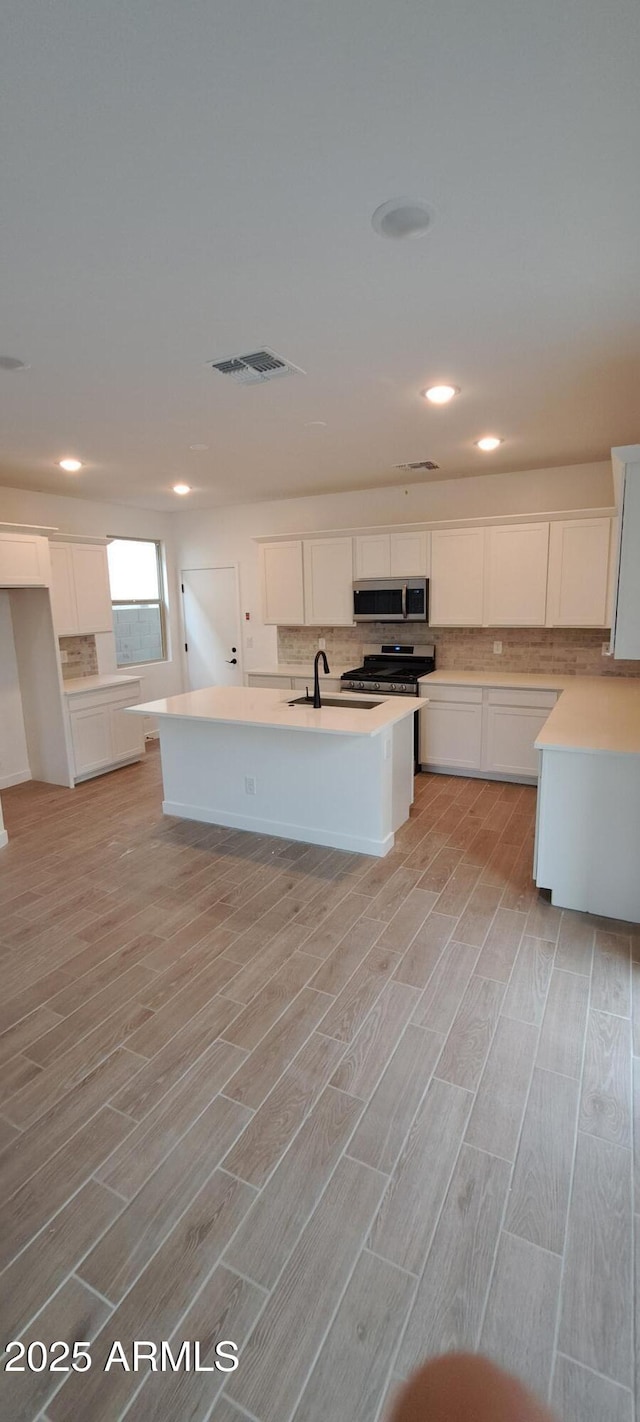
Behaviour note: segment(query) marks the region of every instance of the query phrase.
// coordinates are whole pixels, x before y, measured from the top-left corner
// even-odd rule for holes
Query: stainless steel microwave
[[[429,579],[421,577],[406,578],[383,578],[359,580],[353,584],[353,614],[355,622],[373,621],[378,622],[428,622],[428,603]]]

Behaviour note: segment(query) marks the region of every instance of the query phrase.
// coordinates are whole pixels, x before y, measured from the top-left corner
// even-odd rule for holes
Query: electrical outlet
[[[326,650],[326,639],[322,637],[318,639],[318,649],[323,651]]]
[[[245,794],[255,796],[256,794],[256,778],[253,776],[245,776]]]
[[[608,641],[602,644],[602,657],[609,657],[611,654],[611,645]]]
[[[68,661],[68,652],[65,650],[60,650],[60,660],[62,664],[66,664]]]
[[[493,652],[497,655],[501,655],[503,649],[502,645],[502,641],[496,639],[493,644]]]

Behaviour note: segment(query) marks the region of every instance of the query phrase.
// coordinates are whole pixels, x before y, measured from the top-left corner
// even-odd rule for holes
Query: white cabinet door
[[[449,767],[453,769],[480,769],[481,761],[483,708],[481,703],[459,702],[442,700],[432,702],[420,711],[420,761],[422,765]]]
[[[355,575],[356,579],[387,577],[396,570],[391,568],[391,542],[388,534],[357,536],[354,541],[354,553]]]
[[[485,709],[485,728],[482,769],[495,774],[521,775],[538,777],[538,753],[534,747],[535,740],[549,715],[549,709],[487,705]]]
[[[142,717],[126,714],[123,708],[134,703],[131,698],[110,707],[109,712],[111,724],[111,732],[112,754],[114,760],[123,759],[129,757],[141,756],[144,752],[144,723]]]
[[[390,576],[429,576],[429,536],[427,532],[399,532],[390,534]]]
[[[49,547],[47,539],[41,536],[9,533],[0,533],[0,587],[38,586],[48,587],[51,581]]]
[[[304,623],[303,561],[302,556],[302,543],[299,539],[277,543],[260,545],[263,615],[264,623],[296,626]]]
[[[488,626],[541,626],[545,624],[549,531],[549,524],[545,522],[515,526],[495,526],[487,529],[484,623]]]
[[[607,627],[607,603],[611,522],[610,518],[599,518],[552,522],[550,528],[547,621],[548,626]]]
[[[113,632],[113,620],[106,548],[100,545],[80,544],[71,546],[77,610],[77,629],[78,633]]]
[[[58,636],[72,635],[78,632],[78,621],[71,545],[59,543],[50,543],[51,572],[51,598],[54,629]]]
[[[432,531],[431,541],[430,624],[435,627],[454,625],[465,627],[481,626],[483,622],[483,597],[485,532],[483,528]]]
[[[622,447],[612,451],[614,482],[619,513],[614,578],[614,609],[611,644],[615,659],[640,660],[640,445]]]
[[[110,765],[113,761],[110,708],[104,705],[71,712],[70,719],[76,778]]]
[[[325,626],[348,625],[353,624],[353,558],[352,539],[347,537],[304,540],[303,547],[305,605],[305,624]]]

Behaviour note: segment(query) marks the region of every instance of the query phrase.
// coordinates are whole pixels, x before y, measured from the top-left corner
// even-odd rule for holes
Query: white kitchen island
[[[127,713],[157,717],[162,761],[164,814],[384,857],[393,846],[395,833],[408,817],[413,797],[414,749],[414,715],[427,702],[415,697],[359,697],[341,693],[339,706],[289,706],[295,692],[247,687],[213,687],[131,707]]]

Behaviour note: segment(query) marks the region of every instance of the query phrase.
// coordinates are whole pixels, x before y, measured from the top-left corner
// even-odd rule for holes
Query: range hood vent
[[[303,370],[268,349],[268,347],[248,354],[228,358],[218,362],[208,362],[214,370],[242,385],[256,384],[294,374],[306,375]]]
[[[415,471],[427,470],[429,471],[438,470],[440,466],[435,462],[427,460],[403,463],[394,466],[396,469],[404,471]]]

